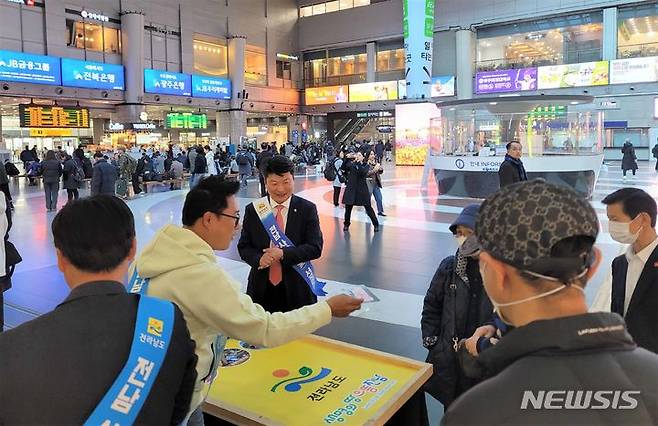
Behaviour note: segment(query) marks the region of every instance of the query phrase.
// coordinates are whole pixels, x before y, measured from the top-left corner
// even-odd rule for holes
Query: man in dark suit
[[[140,296],[127,293],[122,283],[136,249],[134,221],[131,211],[120,199],[107,196],[97,196],[69,202],[55,218],[52,226],[58,266],[71,290],[69,296],[53,311],[0,335],[0,424],[83,424],[103,399],[123,369],[131,351]],[[144,403],[136,418],[137,424],[178,425],[184,420],[188,410],[196,376],[194,347],[181,312],[174,305],[174,322],[168,349],[149,393],[141,389]],[[123,393],[134,405],[139,402],[139,389],[129,388]],[[98,239],[98,223],[112,230]]]
[[[498,172],[500,184],[500,188],[519,182],[528,180],[528,178],[523,164],[521,160],[522,152],[522,145],[517,141],[511,141],[506,145],[507,151],[505,159],[501,165]]]
[[[615,258],[612,264],[612,282],[611,311],[623,316],[627,324],[628,330],[638,345],[658,354],[658,236],[655,229],[657,217],[657,208],[655,200],[646,192],[636,188],[623,188],[604,198],[602,202],[607,206],[607,215],[609,219],[609,231],[612,238],[620,243],[629,245],[625,254]]]
[[[293,173],[294,165],[287,157],[278,155],[269,159],[263,170],[270,203],[275,218],[287,237],[291,240],[295,247],[281,249],[277,247],[272,247],[271,242],[252,203],[246,207],[242,233],[238,245],[238,250],[241,258],[252,267],[248,280],[247,294],[257,303],[261,305],[269,312],[286,312],[317,302],[317,298],[303,278],[293,269],[294,265],[319,258],[322,252],[323,240],[316,206],[309,201],[293,195],[294,183]]]
[[[117,169],[106,160],[102,153],[98,152],[94,154],[95,163],[93,167],[93,173],[91,183],[91,195],[115,195],[116,182],[118,177]]]

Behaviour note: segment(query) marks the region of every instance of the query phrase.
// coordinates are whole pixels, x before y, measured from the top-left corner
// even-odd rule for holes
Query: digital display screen
[[[61,59],[62,75],[62,84],[65,86],[95,89],[121,90],[125,90],[124,77],[124,67],[120,65],[92,62],[63,58]]]
[[[207,114],[179,113],[168,113],[166,119],[166,127],[170,129],[206,129],[208,126]]]
[[[231,81],[227,79],[216,78],[198,75],[192,75],[192,96],[197,97],[218,99],[231,100]]]
[[[367,83],[349,85],[349,102],[355,102],[380,101],[395,100],[398,98],[398,85],[397,81],[389,81],[385,82]]]
[[[144,69],[144,88],[146,93],[160,94],[182,96],[191,96],[192,92],[191,75],[187,74],[177,73],[151,69]]]
[[[319,105],[339,103],[343,103],[348,102],[348,94],[349,90],[347,85],[343,85],[339,86],[331,86],[312,88],[307,88],[305,91],[305,101],[306,105]]]
[[[55,85],[61,85],[61,78],[60,59],[55,57],[40,55],[36,55],[10,51],[0,50],[0,81],[9,81],[27,83]]]
[[[45,106],[30,104],[20,104],[19,111],[20,127],[51,128],[88,128],[90,125],[89,114],[89,110],[85,108],[75,107]]]

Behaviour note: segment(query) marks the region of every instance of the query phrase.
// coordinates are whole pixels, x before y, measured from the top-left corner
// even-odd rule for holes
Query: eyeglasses
[[[240,217],[241,216],[237,215],[236,216],[223,213],[217,213],[218,215],[231,218],[235,220],[235,227],[237,227],[239,225],[240,221]]]

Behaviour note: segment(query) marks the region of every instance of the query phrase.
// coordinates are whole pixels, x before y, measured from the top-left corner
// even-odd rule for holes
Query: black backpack
[[[10,162],[6,162],[8,163],[5,163],[5,169],[8,176],[17,176],[21,173],[20,172],[14,164]]]
[[[324,175],[325,179],[331,182],[333,182],[336,178],[336,174],[337,176],[335,165],[333,163],[325,165],[324,171]]]
[[[237,163],[240,165],[248,165],[251,163],[245,154],[239,154],[237,158]]]

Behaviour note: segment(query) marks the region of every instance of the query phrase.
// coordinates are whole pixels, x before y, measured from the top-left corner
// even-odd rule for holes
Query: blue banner
[[[192,75],[192,96],[197,97],[230,100],[231,98],[231,80],[226,79],[196,75]]]
[[[125,90],[124,77],[124,67],[121,65],[84,61],[65,58],[61,58],[62,80],[62,84],[65,86],[95,89],[121,90]]]
[[[280,248],[295,247],[291,240],[285,234],[278,225],[271,208],[268,197],[264,197],[253,202],[254,207],[270,239],[275,246]],[[305,281],[313,293],[317,296],[324,296],[328,294],[323,290],[326,283],[318,280],[316,276],[311,262],[305,262],[293,266],[293,268]]]
[[[191,75],[187,74],[170,72],[160,70],[148,69],[144,69],[144,88],[146,93],[150,93],[183,96],[191,96],[192,92]]]
[[[57,85],[61,85],[61,80],[60,59],[55,57],[41,55],[25,54],[24,53],[0,50],[0,81],[10,81],[26,83]]]
[[[170,302],[141,295],[139,302],[133,339],[128,359],[125,365],[112,385],[86,422],[84,426],[111,425],[133,425],[145,402],[158,375],[160,368],[164,362],[174,326],[174,305]]]
[[[435,0],[403,0],[403,24],[404,44],[406,57],[405,76],[407,87],[407,99],[429,99],[431,95],[433,42]]]

